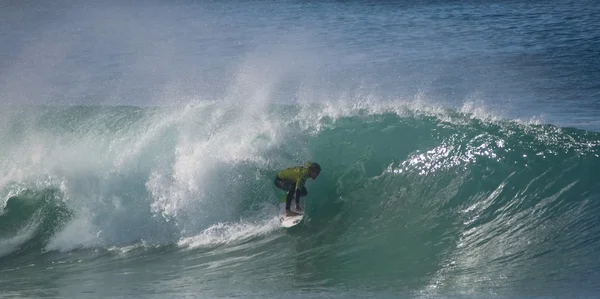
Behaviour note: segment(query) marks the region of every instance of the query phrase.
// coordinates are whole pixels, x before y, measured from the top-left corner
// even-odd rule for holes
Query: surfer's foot
[[[301,215],[301,214],[294,212],[290,210],[286,210],[286,216],[288,217]]]

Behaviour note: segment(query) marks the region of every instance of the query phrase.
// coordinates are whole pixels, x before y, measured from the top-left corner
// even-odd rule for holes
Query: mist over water
[[[539,117],[551,123],[597,130],[594,99],[598,97],[595,83],[600,70],[596,57],[598,41],[597,8],[589,1],[556,3],[552,5],[501,2],[483,3],[443,3],[434,1],[421,5],[406,2],[382,3],[361,2],[345,3],[200,3],[149,3],[143,6],[133,2],[82,3],[60,1],[52,4],[22,3],[8,6],[2,11],[3,39],[0,79],[3,103],[22,104],[177,106],[197,101],[268,102],[282,103],[363,100],[368,96],[378,101],[421,98],[427,102],[458,108],[467,103],[475,103],[500,116],[510,118]]]

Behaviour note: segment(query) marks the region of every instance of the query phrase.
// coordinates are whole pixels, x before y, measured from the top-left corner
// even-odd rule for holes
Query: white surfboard
[[[285,216],[285,202],[281,203],[280,204],[279,219],[281,223],[282,227],[289,228],[301,223],[302,220],[304,215],[302,214],[301,214],[297,216]],[[292,211],[297,212],[294,207],[290,207]]]

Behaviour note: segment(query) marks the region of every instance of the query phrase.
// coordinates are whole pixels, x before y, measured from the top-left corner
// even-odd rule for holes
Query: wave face
[[[302,240],[296,247],[304,263],[300,280],[308,285],[363,286],[362,290],[391,289],[425,296],[452,293],[521,294],[531,292],[564,292],[574,286],[582,292],[598,289],[600,248],[600,175],[600,134],[592,132],[532,123],[501,120],[465,109],[460,111],[403,103],[390,103],[349,105],[315,104],[300,106],[251,106],[210,102],[175,108],[103,107],[9,107],[2,112],[0,160],[0,187],[4,208],[0,218],[0,253],[4,261],[54,253],[117,248],[171,246],[170,254],[193,251],[202,254],[241,244],[268,254],[257,254],[252,265],[275,258],[277,246],[265,247],[263,242],[288,233],[278,228],[276,206],[281,194],[272,187],[273,176],[280,169],[309,160],[319,162],[324,170],[316,182],[308,182],[307,217],[302,226],[289,234]]]

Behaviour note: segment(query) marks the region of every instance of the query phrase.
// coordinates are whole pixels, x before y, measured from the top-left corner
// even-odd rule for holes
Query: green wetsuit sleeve
[[[304,184],[303,179],[302,177],[301,177],[297,179],[295,189],[297,190],[301,189]]]
[[[303,187],[308,176],[308,169],[304,167],[303,167],[298,170],[297,175],[298,176],[296,180],[296,190],[298,190],[302,188]]]

